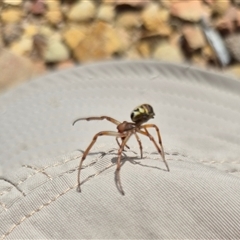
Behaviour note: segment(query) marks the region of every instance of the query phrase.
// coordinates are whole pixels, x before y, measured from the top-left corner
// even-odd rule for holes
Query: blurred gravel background
[[[0,0],[0,7],[0,93],[11,87],[47,72],[71,67],[78,64],[110,59],[155,59],[173,62],[191,64],[210,69],[227,72],[239,78],[240,74],[240,0],[100,0]]]

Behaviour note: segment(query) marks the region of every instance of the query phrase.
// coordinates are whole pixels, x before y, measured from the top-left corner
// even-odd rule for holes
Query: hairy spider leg
[[[139,145],[141,158],[143,158],[142,148],[143,150],[142,145],[142,144],[140,139],[136,132],[134,132],[134,134],[136,138],[136,140],[137,140]]]
[[[104,119],[113,123],[116,125],[118,125],[122,123],[117,120],[113,118],[106,116],[101,116],[99,117],[94,117],[80,118],[75,120],[72,125],[73,125],[78,121],[84,120],[88,121],[97,120],[104,120]],[[117,143],[120,148],[120,144],[117,137],[116,139]],[[130,149],[130,147],[126,145],[127,148]]]
[[[91,117],[83,118],[79,118],[74,121],[72,125],[73,125],[78,121],[84,120],[88,121],[97,120],[104,120],[104,119],[115,124],[116,125],[118,125],[122,123],[117,120],[111,117],[105,116],[101,116],[99,117]],[[116,139],[117,143],[120,148],[120,144],[117,137]],[[130,147],[126,145],[127,148],[130,149]],[[124,139],[123,137],[122,140]]]
[[[159,128],[154,124],[145,124],[144,127],[145,131],[149,133],[147,130],[147,128],[155,128],[155,129],[157,133],[159,144],[161,147],[162,157],[164,161],[164,162],[168,163],[166,162],[165,158],[165,154],[163,146],[161,137]],[[168,171],[170,171],[170,170],[169,168],[167,163],[167,165]]]
[[[84,120],[88,121],[97,120],[104,120],[104,119],[113,123],[117,125],[121,124],[122,123],[117,120],[113,118],[106,116],[101,116],[99,117],[91,117],[83,118],[79,118],[74,121],[72,125],[73,125],[78,121]]]
[[[140,139],[136,132],[134,134],[136,138],[136,140],[137,140],[139,145],[141,158],[143,158],[142,150],[143,148],[142,149],[142,144]],[[120,143],[119,142],[117,137],[116,140],[118,144],[119,147],[121,147]],[[126,143],[125,145],[129,150],[130,148]],[[123,142],[124,139],[125,138],[121,138]],[[124,152],[124,149],[123,150]]]
[[[140,127],[141,129],[142,127],[146,129],[145,130],[148,132],[146,128],[155,128],[155,129],[157,133],[159,143],[162,149],[163,154],[164,154],[162,142],[159,128],[154,124],[146,124]]]
[[[101,136],[108,136],[123,137],[127,135],[125,134],[112,131],[102,131],[98,133],[94,135],[94,136],[91,142],[85,151],[81,159],[78,170],[78,184],[77,191],[81,192],[81,189],[80,184],[81,186],[80,179],[80,174],[83,162],[88,154],[90,150],[95,143],[98,137]]]
[[[119,137],[116,137],[116,140],[119,147],[121,146],[118,140]],[[129,150],[130,148],[128,145],[125,145]],[[124,137],[121,137],[122,142],[124,139]],[[124,149],[123,148],[123,150],[124,150]]]
[[[146,136],[149,137],[149,138],[154,144],[160,155],[161,155],[167,169],[167,171],[170,171],[169,167],[165,159],[165,155],[163,149],[162,143],[161,142],[161,138],[158,139],[160,139],[159,142],[161,148],[160,149],[152,135],[148,132],[146,127],[145,127],[146,125],[142,125],[144,126],[140,126],[140,129],[136,129],[137,132]],[[147,126],[148,128],[156,126],[155,127],[156,130],[157,126],[153,125],[153,126],[150,124],[147,125]],[[140,130],[142,127],[145,131]],[[159,136],[160,138],[160,135]]]
[[[122,195],[126,195],[125,194],[122,187],[120,177],[121,161],[122,152],[124,147],[131,136],[132,136],[133,132],[134,131],[129,131],[122,142],[120,147],[118,151],[118,155],[117,166],[115,173],[116,184],[118,189]]]

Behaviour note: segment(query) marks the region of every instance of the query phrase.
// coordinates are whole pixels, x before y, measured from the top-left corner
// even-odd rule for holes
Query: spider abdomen
[[[134,109],[131,113],[131,120],[136,123],[139,124],[141,124],[145,122],[154,117],[155,114],[153,109],[151,105],[147,104],[142,104]]]

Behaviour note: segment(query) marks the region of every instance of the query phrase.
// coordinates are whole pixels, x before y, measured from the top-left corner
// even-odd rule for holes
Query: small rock
[[[68,17],[67,17],[70,11],[75,5],[77,3],[73,3],[73,1],[70,3],[66,1],[62,1],[60,6],[61,12],[62,12],[66,19],[67,21]]]
[[[230,1],[228,0],[215,0],[212,5],[212,8],[213,12],[218,14],[221,15],[225,14],[228,9],[231,5]]]
[[[217,19],[216,23],[215,21],[215,25],[220,31],[222,30],[226,30],[230,32],[231,33],[235,31],[235,22],[237,22],[238,18],[238,9],[233,6],[232,6],[228,8],[224,14],[224,15]]]
[[[180,43],[182,38],[182,33],[178,32],[180,31],[176,31],[172,33],[169,38],[169,43],[173,45],[178,45],[178,47]]]
[[[60,6],[60,1],[58,0],[50,0],[52,1],[46,0],[48,1],[45,1],[46,6],[49,11],[53,11],[56,10],[56,11],[60,10],[61,4]]]
[[[181,52],[177,46],[169,44],[170,43],[159,43],[155,50],[153,54],[153,58],[155,59],[172,62],[178,62],[182,63],[184,60],[184,58]]]
[[[202,54],[203,58],[207,61],[217,61],[216,55],[213,49],[208,45],[206,45],[202,50]]]
[[[205,16],[204,8],[201,0],[187,0],[183,1],[175,1],[172,3],[170,11],[172,15],[177,17],[181,19],[193,22],[197,22],[201,19],[204,14]]]
[[[128,52],[127,50],[125,55],[126,59],[137,60],[142,59],[142,57],[139,52],[136,48],[137,47],[130,47],[132,48],[128,49]]]
[[[240,64],[236,64],[232,66],[230,66],[226,69],[226,73],[229,73],[231,76],[236,77],[240,79]]]
[[[52,37],[48,42],[46,48],[44,56],[45,61],[48,62],[57,62],[64,61],[68,59],[69,59],[70,54],[66,46],[58,39],[56,39]]]
[[[160,35],[165,36],[169,36],[172,30],[169,23],[168,24],[169,18],[169,12],[168,10],[159,8],[159,5],[155,3],[151,3],[153,4],[149,4],[144,10],[142,14],[142,18],[143,24],[146,29],[148,32],[143,33],[144,37],[149,36]]]
[[[156,37],[166,37],[170,36],[170,35],[172,32],[172,30],[170,26],[164,25],[163,24],[162,28],[156,31],[145,31],[143,30],[142,32],[141,39]]]
[[[239,62],[240,62],[240,34],[234,34],[236,35],[231,35],[225,38],[225,41],[227,49],[229,50],[231,54],[234,58],[236,60]]]
[[[1,71],[0,86],[0,91],[3,91],[20,84],[20,83],[28,81],[31,78],[39,74],[38,70],[34,67],[34,65],[29,59],[15,55],[9,51],[4,49],[3,48],[0,52],[0,67]],[[10,66],[12,67],[6,67],[6,63]]]
[[[151,50],[150,43],[147,41],[144,40],[140,41],[137,45],[137,49],[140,54],[143,58],[150,58],[151,54]]]
[[[110,25],[106,23],[100,22],[96,22],[91,28],[88,34],[84,40],[80,42],[80,43],[74,50],[74,55],[77,60],[83,62],[87,62],[95,60],[107,59],[111,57],[116,53],[118,53],[122,51],[123,47],[121,43],[121,40],[118,35],[115,29]]]
[[[94,3],[92,1],[88,0],[89,1],[82,1],[78,2],[74,5],[73,6],[68,13],[67,16],[70,21],[74,21],[78,22],[83,21],[88,21],[94,18],[96,14],[96,7]]]
[[[32,24],[28,24],[24,26],[24,35],[28,37],[31,37],[37,34],[38,32],[38,26]]]
[[[121,47],[122,51],[128,51],[131,46],[139,39],[139,34],[138,30],[129,30],[125,28],[115,28],[116,34],[121,40]]]
[[[39,27],[38,33],[42,35],[46,36],[46,38],[53,36],[55,33],[55,31],[47,25],[43,25]]]
[[[2,10],[0,17],[3,23],[7,24],[10,23],[18,23],[21,19],[23,15],[21,10],[20,9],[10,8],[8,9],[6,9]]]
[[[84,39],[87,33],[87,29],[83,27],[76,26],[68,29],[63,32],[63,38],[66,44],[69,48],[73,50],[74,49],[78,46],[80,42]]]
[[[23,30],[20,24],[14,23],[12,24],[5,24],[7,25],[3,26],[2,31],[2,37],[5,43],[5,44],[9,45],[12,42],[20,38],[22,34]]]
[[[113,5],[107,4],[103,4],[99,7],[97,15],[97,19],[108,22],[114,21],[113,20],[115,16],[115,9]]]
[[[207,66],[207,61],[203,58],[201,54],[193,54],[193,57],[192,55],[191,60],[194,65],[198,65],[200,67],[206,68]]]
[[[33,36],[32,35],[33,47],[31,54],[31,58],[39,60],[40,59],[42,60],[44,58],[44,54],[46,50],[47,44],[47,40],[46,36],[45,36],[41,34],[38,33]]]
[[[127,12],[120,13],[117,18],[116,22],[117,26],[123,27],[126,28],[140,28],[142,24],[142,22],[140,16],[138,12],[126,11]]]
[[[16,6],[20,6],[22,4],[22,0],[3,0],[3,3],[6,4]]]
[[[206,40],[202,31],[200,27],[195,25],[185,24],[182,29],[183,35],[186,40],[187,43],[190,48],[190,49],[195,50],[199,49],[205,46],[206,44]]]
[[[165,8],[169,10],[170,9],[173,2],[172,0],[161,0],[161,5]]]
[[[151,3],[143,10],[142,14],[142,18],[145,28],[151,31],[153,31],[157,29],[159,23],[168,21],[169,17],[169,14],[167,14],[167,11],[164,11],[164,14],[161,15],[161,18],[159,18],[160,7],[159,6],[157,3]]]
[[[25,0],[24,2],[23,0],[23,9],[22,7],[23,12],[25,15],[31,13],[31,10],[33,5],[33,1],[29,0]]]
[[[31,8],[31,13],[36,15],[40,15],[44,14],[46,9],[45,8],[44,0],[34,0],[32,5]]]
[[[21,39],[11,44],[10,49],[10,51],[17,55],[22,56],[27,56],[25,57],[29,56],[32,50],[33,44],[32,45],[32,40],[31,38],[23,37]]]
[[[46,20],[51,24],[54,25],[56,25],[62,22],[63,18],[62,12],[58,10],[49,10],[51,11],[47,11],[47,13],[45,15]]]
[[[57,64],[55,68],[55,70],[59,70],[71,68],[75,66],[76,65],[73,60],[69,59],[68,60],[62,61],[58,63]]]

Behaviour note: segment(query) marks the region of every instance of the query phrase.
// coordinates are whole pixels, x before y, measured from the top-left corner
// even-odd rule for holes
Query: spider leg
[[[141,158],[143,157],[142,150],[142,146],[141,141],[139,137],[135,132],[134,134],[138,142],[140,150]],[[121,147],[121,146],[118,140],[118,136],[116,139],[116,140],[119,147]],[[130,148],[126,143],[125,145],[129,150]],[[122,142],[124,139],[125,138],[122,138]],[[124,152],[124,149],[123,150]]]
[[[81,191],[80,184],[81,186],[80,179],[80,174],[83,162],[88,154],[90,150],[95,143],[98,137],[101,136],[108,136],[123,137],[127,135],[120,133],[112,131],[102,131],[98,133],[93,137],[93,138],[91,142],[85,151],[83,155],[79,164],[78,171],[78,184],[77,191],[81,192]]]
[[[124,147],[131,136],[132,136],[133,132],[131,131],[129,131],[122,142],[120,147],[118,151],[118,155],[117,166],[115,173],[116,184],[118,189],[122,195],[126,195],[125,194],[122,188],[120,177],[121,161],[121,155],[124,148]]]
[[[166,167],[168,171],[170,171],[169,167],[165,159],[164,149],[163,148],[160,135],[159,130],[157,126],[153,124],[148,124],[141,126],[140,129],[142,128],[146,131],[139,130],[135,130],[141,134],[145,135],[145,136],[149,137],[149,138],[154,144],[160,155],[161,155]],[[148,130],[146,129],[150,127],[154,127],[157,131],[159,140],[159,144],[161,148],[162,149],[160,149],[152,135],[147,131]]]
[[[140,139],[136,132],[134,134],[138,142],[140,150],[141,158],[143,158],[142,148],[142,144]]]
[[[117,120],[113,118],[106,116],[101,116],[99,117],[91,117],[83,118],[79,118],[74,121],[72,125],[73,125],[78,121],[84,120],[88,121],[97,120],[102,120],[106,119],[106,120],[111,122],[117,125],[121,124],[122,123]]]
[[[118,137],[116,137],[116,140],[119,147],[121,146],[118,140]],[[129,149],[131,148],[127,145],[124,145]],[[123,142],[124,139],[125,138],[121,138]],[[123,150],[124,150],[124,149],[123,148]]]
[[[148,132],[147,129],[148,128],[155,128],[155,129],[157,133],[159,143],[162,149],[163,153],[164,154],[162,142],[160,132],[158,127],[154,124],[146,124],[144,125],[143,125],[139,128],[144,128],[146,132]]]

